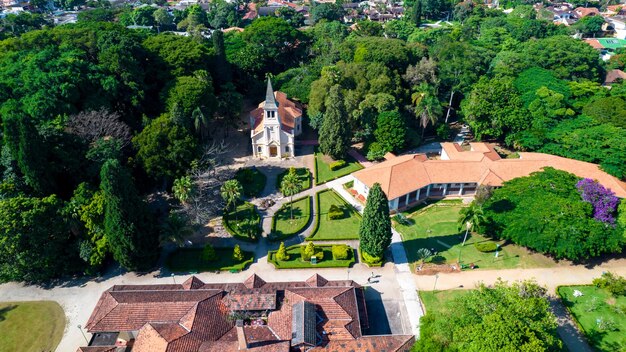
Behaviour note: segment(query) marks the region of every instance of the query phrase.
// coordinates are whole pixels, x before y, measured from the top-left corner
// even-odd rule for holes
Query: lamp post
[[[435,280],[433,290],[433,295],[435,294],[436,286],[438,278],[439,277],[437,273],[435,276]]]
[[[82,328],[83,327],[79,324],[78,323],[77,327],[80,331],[87,344],[89,343],[89,342],[86,337],[86,336],[83,331]]]
[[[174,284],[176,284],[175,278],[175,274],[173,273],[172,272],[171,276],[173,280]]]
[[[465,245],[468,234],[469,231],[472,225],[470,221],[466,222],[466,230],[462,244],[462,245],[459,249],[458,262],[460,268],[461,265],[461,253],[462,249],[464,246]]]

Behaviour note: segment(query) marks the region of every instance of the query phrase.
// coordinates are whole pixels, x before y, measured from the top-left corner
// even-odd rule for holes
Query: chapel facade
[[[271,80],[268,79],[265,101],[260,103],[257,108],[250,113],[251,140],[253,156],[262,159],[274,158],[278,159],[283,158],[290,158],[294,156],[294,138],[302,133],[302,110],[296,106],[294,102],[287,99],[287,95],[279,91],[274,92],[272,87]]]

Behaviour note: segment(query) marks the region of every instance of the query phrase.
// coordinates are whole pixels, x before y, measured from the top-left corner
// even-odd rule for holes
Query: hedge
[[[315,245],[316,249],[316,253],[320,250],[324,252],[323,257],[324,259],[315,264],[310,264],[312,263],[302,261],[300,254],[300,248],[304,245],[295,245],[285,248],[290,257],[289,261],[278,261],[275,257],[277,251],[275,250],[268,252],[268,262],[274,265],[278,269],[314,268],[326,268],[341,267],[346,268],[351,266],[355,261],[355,256],[353,251],[348,251],[349,255],[349,259],[343,260],[336,260],[332,259],[332,249],[333,245],[326,244],[322,245]]]
[[[344,260],[348,259],[351,248],[350,246],[343,244],[339,244],[341,245],[332,245],[331,249],[333,258],[335,260]]]
[[[329,209],[327,216],[329,220],[334,220],[343,218],[344,213],[343,210],[334,204],[332,204]]]
[[[359,248],[359,253],[363,263],[364,263],[370,267],[382,267],[383,261],[384,263],[384,258],[379,258],[370,256],[368,253],[364,252]]]
[[[346,166],[348,164],[343,160],[338,160],[334,162],[332,162],[329,166],[329,167],[331,171],[335,171]]]
[[[495,242],[488,241],[486,242],[478,242],[474,243],[475,248],[479,251],[482,252],[493,252],[497,250],[498,246]]]

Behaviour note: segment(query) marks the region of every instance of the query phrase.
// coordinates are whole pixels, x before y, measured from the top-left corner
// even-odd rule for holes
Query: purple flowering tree
[[[588,178],[584,178],[577,183],[576,186],[580,193],[583,200],[589,203],[593,206],[594,214],[595,219],[608,224],[614,224],[616,220],[614,216],[619,200],[615,195],[615,193],[607,189],[596,181]]]

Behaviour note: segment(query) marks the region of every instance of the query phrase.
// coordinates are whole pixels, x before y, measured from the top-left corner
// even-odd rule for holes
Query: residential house
[[[574,10],[574,11],[577,15],[578,18],[581,18],[591,16],[600,15],[600,13],[599,9],[594,7],[590,8],[583,7],[579,7]]]
[[[622,81],[626,80],[626,73],[623,71],[618,69],[614,69],[607,72],[603,85],[604,86],[610,88],[613,83],[619,83]]]
[[[607,60],[615,53],[617,49],[626,48],[626,40],[617,38],[589,38],[583,40],[587,43],[599,51],[601,56],[603,60]]]
[[[267,282],[254,274],[242,283],[205,283],[196,277],[192,277],[180,284],[138,285],[115,285],[103,293],[85,327],[93,335],[89,346],[79,348],[77,352],[104,351],[151,352],[219,352],[242,351],[277,352],[368,351],[408,352],[416,339],[411,335],[388,335],[368,336],[363,333],[370,326],[363,287],[350,280],[328,280],[316,273],[305,281],[293,282]]]
[[[288,158],[294,156],[294,138],[302,133],[302,110],[297,107],[295,103],[287,99],[287,95],[281,91],[274,92],[271,84],[271,80],[268,79],[266,94],[266,100],[259,104],[258,108],[252,111],[250,115],[251,138],[253,155],[258,158]]]
[[[589,163],[542,153],[529,153],[519,152],[519,159],[502,159],[490,143],[471,143],[466,148],[454,143],[441,143],[442,149],[440,157],[431,158],[424,154],[413,154],[398,156],[354,173],[354,191],[357,198],[364,202],[373,183],[379,183],[389,200],[390,211],[395,212],[414,205],[429,198],[474,196],[478,185],[488,185],[499,187],[505,182],[518,177],[527,176],[546,167],[551,167],[569,172],[581,177],[585,177],[597,180],[603,185],[614,192],[618,197],[626,198],[626,183],[602,171],[597,165]]]

